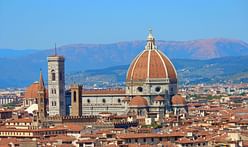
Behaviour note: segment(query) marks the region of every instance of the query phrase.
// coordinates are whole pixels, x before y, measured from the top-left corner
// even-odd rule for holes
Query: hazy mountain
[[[99,69],[121,65],[128,65],[137,54],[145,48],[146,41],[131,41],[127,42],[121,42],[109,44],[74,44],[62,46],[57,49],[59,54],[64,55],[66,60],[66,73],[68,74],[91,69]],[[28,85],[38,79],[40,67],[42,69],[45,76],[47,73],[47,56],[53,54],[53,49],[32,51],[8,50],[4,51],[0,49],[0,87],[19,87]],[[204,39],[206,40],[184,41],[157,41],[158,48],[164,52],[169,58],[175,59],[208,59],[229,56],[237,56],[248,55],[248,44],[239,40],[229,39]],[[194,65],[192,62],[199,64],[206,61],[195,60],[191,62],[191,60],[177,60],[185,63],[189,67]],[[177,64],[179,71],[184,64]],[[231,65],[231,61],[228,60],[222,64],[226,63]],[[235,65],[239,66],[239,63],[235,63]]]
[[[225,57],[213,59],[205,60],[178,59],[172,60],[176,68],[178,73],[179,83],[182,84],[186,84],[209,83],[225,83],[232,82],[237,83],[244,82],[248,82],[248,56],[241,56],[237,57]],[[75,82],[83,84],[87,86],[91,86],[95,84],[98,86],[109,86],[122,85],[125,81],[126,75],[129,65],[120,65],[122,66],[117,66],[101,69],[94,70],[90,70],[68,74],[66,80],[68,84]]]

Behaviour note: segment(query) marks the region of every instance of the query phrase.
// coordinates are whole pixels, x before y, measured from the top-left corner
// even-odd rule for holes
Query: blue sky
[[[93,0],[42,0],[38,1],[32,0],[0,0],[0,48],[29,49],[42,49],[53,48],[55,41],[58,46],[76,43],[111,43],[121,41],[138,40],[142,40],[146,39],[148,28],[152,27],[154,36],[158,39],[163,40],[173,40],[177,41],[184,40],[190,40],[208,38],[235,38],[248,42],[248,0],[160,0],[125,0],[121,1],[113,0],[103,0],[99,1]]]

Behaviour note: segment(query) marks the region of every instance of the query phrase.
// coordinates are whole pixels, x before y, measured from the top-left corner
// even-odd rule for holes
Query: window
[[[53,70],[51,71],[52,81],[55,81],[56,80],[55,71]]]
[[[141,91],[142,93],[143,89],[142,87],[138,87],[137,89],[140,93]]]
[[[87,99],[87,103],[90,103],[90,99]]]
[[[121,103],[121,99],[118,99],[118,103]]]
[[[101,102],[106,103],[106,100],[104,99],[101,100],[103,101]]]
[[[159,86],[155,88],[156,93],[157,92],[160,92],[161,88],[161,86],[160,88]]]
[[[56,101],[52,101],[52,106],[56,106]]]
[[[76,102],[76,91],[74,91],[73,94],[73,101]]]

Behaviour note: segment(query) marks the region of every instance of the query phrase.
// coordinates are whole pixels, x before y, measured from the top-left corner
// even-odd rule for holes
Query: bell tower
[[[38,103],[37,101],[38,105],[38,122],[40,125],[43,121],[44,122],[45,119],[47,115],[46,106],[46,87],[45,89],[43,78],[41,70],[40,72],[40,76],[38,88],[38,101],[37,99]]]
[[[71,110],[70,115],[73,116],[82,116],[82,86],[80,85],[73,84],[75,85],[71,85]]]
[[[64,116],[66,113],[65,94],[65,89],[64,70],[64,57],[62,56],[58,56],[56,52],[56,45],[55,48],[55,54],[51,56],[48,57],[48,86],[49,104],[49,116],[60,115],[60,116]]]

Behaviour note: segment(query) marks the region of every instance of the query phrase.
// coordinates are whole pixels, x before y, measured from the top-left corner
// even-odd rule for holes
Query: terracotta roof
[[[164,97],[163,97],[159,95],[160,96],[157,96],[153,99],[156,101],[164,101]]]
[[[147,100],[144,98],[140,96],[136,96],[130,100],[129,105],[132,106],[147,106],[148,104]]]
[[[77,144],[82,143],[93,143],[97,141],[94,139],[83,139],[85,140],[81,140],[77,141]]]
[[[127,73],[126,79],[127,81],[134,80],[136,81],[145,80],[148,78],[154,79],[159,78],[159,79],[164,78],[177,79],[177,76],[176,71],[173,65],[169,59],[160,51],[157,49],[153,47],[150,49],[146,49],[141,52],[131,63]],[[148,39],[148,43],[149,45],[149,41]]]
[[[38,91],[39,83],[37,82],[35,82],[27,88],[24,95],[24,98],[37,98],[38,96]]]
[[[183,132],[173,132],[171,133],[162,133],[164,134],[156,133],[131,133],[121,134],[117,134],[117,138],[123,139],[138,138],[151,138],[166,137],[184,137],[186,134]]]
[[[18,118],[20,119],[15,119],[8,121],[11,123],[32,123],[32,118]]]
[[[71,142],[75,140],[76,140],[76,138],[71,136],[63,135],[58,135],[54,137],[49,138],[51,139],[49,140],[56,140],[54,141],[58,140],[62,140],[64,142]]]
[[[29,86],[26,90],[24,96],[24,98],[27,98],[25,99],[30,98],[38,98],[39,84],[39,82],[35,82]],[[48,98],[48,92],[46,88],[46,98]]]
[[[174,97],[173,95],[171,102],[172,100],[172,105],[185,105],[186,103],[185,97],[184,99],[183,97],[179,95],[175,95]]]

